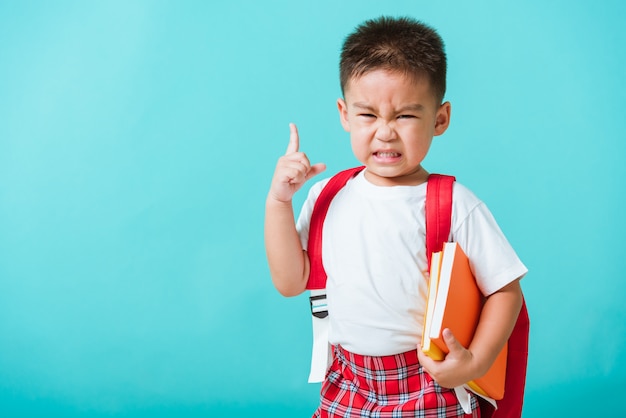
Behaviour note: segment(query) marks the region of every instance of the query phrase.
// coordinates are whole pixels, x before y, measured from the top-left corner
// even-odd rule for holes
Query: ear
[[[439,108],[436,115],[435,124],[434,135],[437,136],[443,134],[447,129],[450,123],[451,111],[451,106],[450,102],[444,102]]]
[[[350,125],[348,115],[348,110],[347,105],[344,99],[340,98],[337,101],[337,105],[339,113],[341,124],[343,127],[345,131],[350,132]]]

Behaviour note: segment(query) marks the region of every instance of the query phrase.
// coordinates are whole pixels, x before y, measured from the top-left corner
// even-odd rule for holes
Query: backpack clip
[[[310,296],[309,300],[310,300],[311,311],[312,315],[318,318],[322,319],[328,317],[328,310],[326,296],[325,291],[324,293]]]

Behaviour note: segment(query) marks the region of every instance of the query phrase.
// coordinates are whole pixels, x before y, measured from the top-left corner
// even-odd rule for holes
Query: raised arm
[[[290,124],[290,140],[286,153],[278,161],[266,201],[265,224],[265,242],[266,252],[273,284],[280,293],[285,296],[295,296],[305,291],[309,268],[309,262],[306,253],[302,248],[296,228],[292,200],[293,196],[301,187],[309,179],[325,170],[325,164],[311,165],[306,155],[299,151],[299,136],[295,124]]]

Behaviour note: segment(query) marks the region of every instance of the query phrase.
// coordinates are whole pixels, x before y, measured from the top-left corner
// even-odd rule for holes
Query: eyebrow
[[[408,111],[413,111],[417,112],[422,111],[424,110],[424,106],[416,103],[417,104],[409,104],[404,106],[397,110],[395,112],[400,113]],[[365,103],[359,102],[354,102],[353,106],[364,110],[373,111],[374,109],[373,107]]]

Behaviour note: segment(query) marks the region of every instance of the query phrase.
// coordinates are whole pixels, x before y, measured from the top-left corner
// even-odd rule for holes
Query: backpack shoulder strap
[[[332,354],[328,340],[329,324],[328,311],[326,301],[326,289],[327,276],[322,261],[322,234],[323,224],[332,200],[342,187],[352,178],[365,168],[363,167],[356,167],[338,173],[331,178],[321,191],[314,205],[311,216],[307,249],[310,262],[310,269],[307,287],[310,292],[310,304],[312,316],[313,342],[310,373],[308,379],[309,383],[315,383],[323,381],[331,361]]]
[[[322,190],[315,203],[311,216],[307,249],[310,262],[310,271],[306,289],[312,290],[325,289],[327,276],[322,263],[322,233],[323,223],[328,211],[331,202],[334,197],[347,182],[365,168],[364,166],[359,166],[339,172],[332,177]]]
[[[425,211],[426,239],[426,251],[429,270],[432,253],[441,251],[450,234],[452,213],[452,198],[453,186],[456,179],[452,176],[437,174],[430,174],[428,178],[426,194]]]
[[[498,409],[494,409],[489,403],[480,399],[481,416],[485,418],[504,418],[521,417],[522,412],[527,366],[529,339],[529,317],[525,301],[524,300],[520,313],[508,342],[506,375],[505,380],[505,391],[503,399],[497,401]],[[441,251],[444,242],[448,239],[451,225],[452,192],[454,177],[435,174],[431,174],[428,179],[425,209],[426,225],[426,245],[429,269],[432,252]]]

